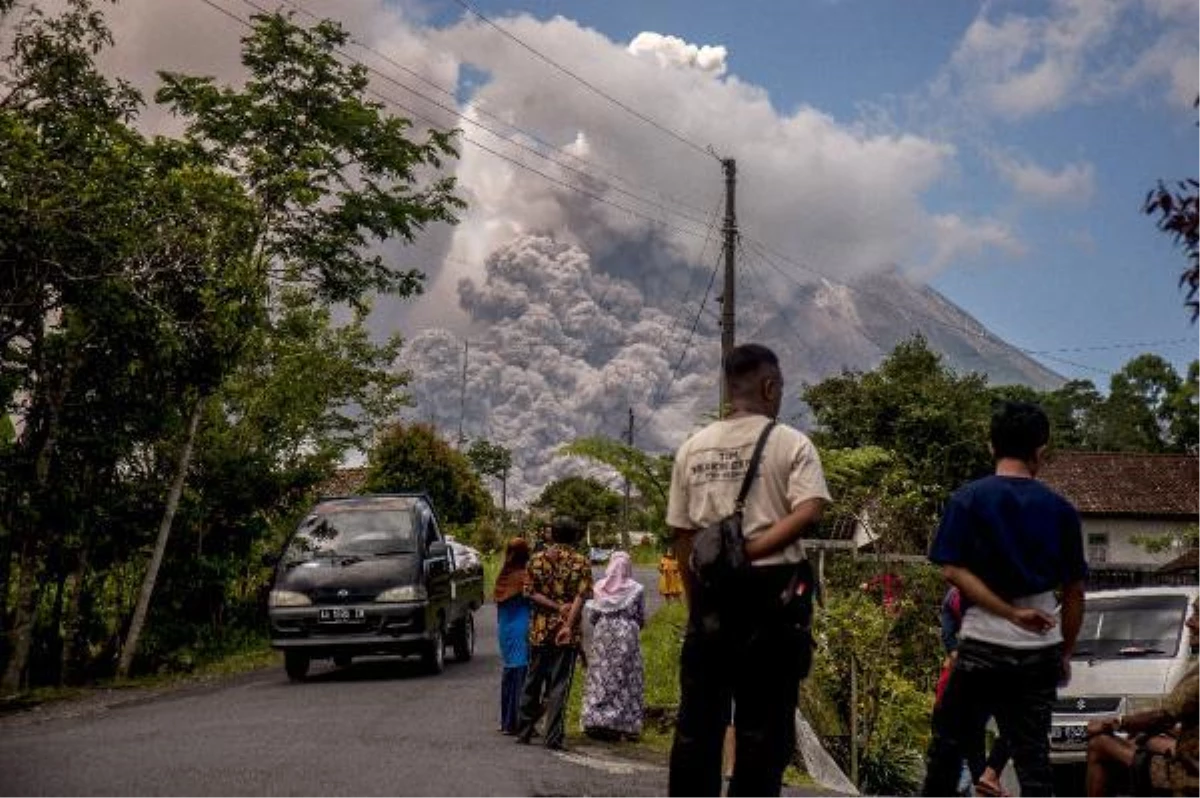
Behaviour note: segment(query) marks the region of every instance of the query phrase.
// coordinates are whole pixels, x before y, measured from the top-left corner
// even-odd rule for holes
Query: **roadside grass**
[[[646,715],[641,738],[635,743],[599,743],[583,735],[581,724],[582,695],[586,672],[579,668],[571,686],[567,717],[568,743],[603,747],[615,755],[644,760],[665,766],[672,742],[675,720],[679,702],[679,674],[680,652],[687,620],[687,609],[681,601],[664,605],[652,616],[640,635],[645,671],[645,697]],[[796,788],[811,787],[814,783],[801,767],[791,763],[784,773],[784,784]]]
[[[171,688],[203,683],[224,677],[271,667],[282,667],[282,654],[270,649],[266,639],[259,642],[199,664],[189,672],[168,672],[140,675],[125,679],[104,679],[91,684],[78,686],[53,686],[39,687],[13,695],[0,698],[0,714],[30,709],[39,706],[80,699],[107,692]]]
[[[485,602],[490,601],[497,578],[503,564],[503,552],[492,552],[481,555],[484,578],[484,590]]]
[[[653,760],[663,765],[671,744],[675,715],[678,705],[678,683],[679,655],[686,618],[686,610],[681,602],[663,606],[651,618],[642,632],[641,640],[645,673],[645,693],[646,717],[641,738],[635,743],[598,743],[583,735],[581,723],[582,696],[586,673],[581,667],[576,673],[569,696],[567,716],[568,743],[609,746],[614,753]]]

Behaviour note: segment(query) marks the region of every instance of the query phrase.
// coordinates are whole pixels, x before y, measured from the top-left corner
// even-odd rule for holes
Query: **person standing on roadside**
[[[531,600],[533,613],[529,629],[530,661],[528,674],[524,686],[517,731],[517,742],[528,745],[542,712],[548,716],[544,744],[550,749],[564,748],[566,704],[575,663],[582,640],[580,625],[583,605],[592,593],[592,570],[587,558],[573,549],[582,533],[580,525],[571,518],[558,518],[551,523],[549,547],[533,556],[528,567],[528,578],[524,586],[525,595]]]
[[[1011,753],[1023,796],[1052,795],[1053,782],[1048,739],[1056,687],[1070,679],[1070,660],[1082,620],[1086,571],[1079,514],[1070,503],[1036,479],[1049,440],[1050,424],[1043,410],[1032,403],[1004,401],[993,411],[990,433],[995,473],[960,488],[948,503],[929,555],[968,603],[959,633],[958,653],[933,720],[923,795],[953,795],[964,759],[975,741],[982,739],[987,718],[994,717]],[[1061,615],[1056,607],[1055,590],[1061,591]]]
[[[797,578],[809,569],[799,537],[819,520],[830,499],[817,451],[805,434],[775,421],[781,406],[784,383],[777,356],[767,347],[751,343],[733,348],[722,363],[730,414],[696,433],[676,452],[667,513],[688,594],[689,619],[681,656],[681,699],[670,760],[669,794],[719,796],[722,784],[722,745],[733,707],[737,754],[728,795],[780,795],[783,773],[794,752],[794,715],[800,682],[811,663],[812,641],[806,618],[794,616],[798,594],[811,609],[812,585]],[[756,475],[749,485],[741,515],[746,566],[739,572],[735,590],[719,594],[699,581],[690,563],[693,538],[700,531],[732,514],[759,440],[763,442]]]
[[[509,735],[516,734],[522,692],[528,669],[529,651],[528,634],[531,614],[530,601],[523,592],[528,578],[527,567],[530,557],[528,542],[516,536],[506,544],[503,565],[495,583],[493,597],[497,610],[499,644],[503,664],[501,698],[501,715],[500,732]]]

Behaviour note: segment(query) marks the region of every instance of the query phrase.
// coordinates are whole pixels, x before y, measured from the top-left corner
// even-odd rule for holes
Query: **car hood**
[[[394,587],[419,583],[421,578],[420,557],[416,554],[400,554],[357,558],[314,559],[289,567],[281,566],[276,579],[276,588],[303,593],[316,603],[332,603],[371,600],[382,591]]]
[[[1174,662],[1174,658],[1133,658],[1096,660],[1076,659],[1072,660],[1072,671],[1070,683],[1059,691],[1060,697],[1111,695],[1161,695],[1167,691],[1169,678]]]

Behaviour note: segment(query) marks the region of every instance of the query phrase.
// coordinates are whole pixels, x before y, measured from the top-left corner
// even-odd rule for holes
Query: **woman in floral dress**
[[[614,739],[640,736],[644,715],[644,682],[643,659],[640,647],[640,630],[644,624],[644,591],[642,585],[632,578],[632,563],[627,553],[617,550],[609,559],[605,577],[596,582],[592,598],[584,606],[592,628],[592,643],[583,700],[582,725],[589,736]]]

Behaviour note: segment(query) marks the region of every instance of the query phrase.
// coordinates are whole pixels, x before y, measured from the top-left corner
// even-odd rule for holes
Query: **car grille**
[[[1120,697],[1103,696],[1101,697],[1087,696],[1061,699],[1054,703],[1053,708],[1054,713],[1071,714],[1115,713],[1118,709],[1121,701]]]
[[[317,588],[307,593],[314,605],[338,605],[364,603],[372,602],[376,597],[376,593],[344,588]]]

